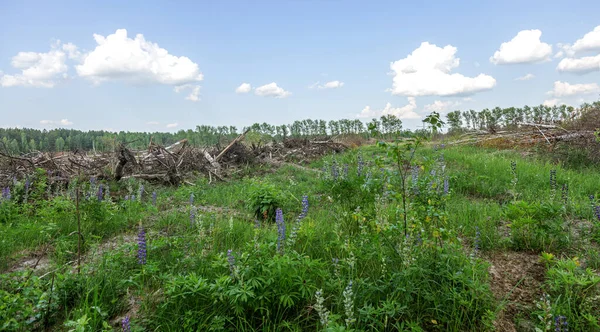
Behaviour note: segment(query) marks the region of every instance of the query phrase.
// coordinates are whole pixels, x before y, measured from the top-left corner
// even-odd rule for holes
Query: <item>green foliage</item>
[[[558,250],[566,248],[570,243],[570,237],[569,230],[564,220],[564,208],[562,205],[550,202],[538,203],[529,203],[522,201],[518,201],[510,203],[506,206],[504,212],[505,216],[510,223],[512,245],[515,250],[532,250],[541,251]]]
[[[0,275],[0,323],[1,330],[52,330],[107,331],[120,328],[119,321],[129,314],[133,330],[358,331],[491,331],[504,305],[491,293],[487,259],[497,254],[496,249],[546,251],[541,255],[548,274],[542,290],[549,294],[536,310],[531,303],[517,300],[518,317],[533,317],[539,328],[553,327],[554,317],[566,316],[571,330],[593,331],[598,329],[598,258],[589,194],[597,194],[600,178],[597,173],[551,165],[515,154],[468,147],[422,147],[419,140],[407,140],[363,147],[313,162],[311,170],[287,166],[237,181],[211,183],[206,179],[197,179],[194,185],[159,189],[158,204],[152,205],[147,194],[143,200],[123,200],[124,195],[138,194],[140,182],[102,183],[111,188],[113,200],[97,200],[98,183],[82,179],[67,189],[55,188],[43,173],[32,176],[31,194],[37,197],[24,202],[23,180],[13,185],[13,200],[0,203]],[[79,212],[83,237],[81,274],[77,273],[77,224],[74,191],[80,189]],[[265,214],[272,220],[277,207],[284,210],[286,229],[282,249],[276,249],[281,233],[274,224],[262,222]],[[147,264],[138,264],[136,235],[140,222],[147,232]],[[570,190],[567,201],[548,185],[549,169],[557,169],[557,188],[568,182]],[[290,136],[322,130],[322,122],[299,122]],[[43,253],[45,264],[32,272],[22,262]],[[517,161],[518,181],[514,184],[517,200],[507,192],[513,187],[510,162]],[[305,193],[310,203],[308,215],[297,223]],[[565,254],[582,256],[583,269],[577,260],[555,260]],[[494,280],[509,273],[496,263]],[[259,125],[258,129],[283,134],[282,128]],[[190,223],[190,211],[196,211],[194,222]],[[19,265],[22,272],[6,272]]]
[[[589,268],[582,268],[578,258],[556,260],[552,262],[552,266],[547,270],[545,286],[552,304],[550,310],[553,317],[562,316],[566,317],[570,331],[600,331],[600,321],[598,315],[600,311],[600,278],[595,271]]]
[[[275,222],[275,217],[276,209],[281,207],[283,200],[283,195],[276,185],[258,181],[251,183],[249,188],[247,204],[256,219]]]
[[[440,114],[434,111],[430,114],[423,120],[422,121],[427,124],[433,135],[437,134],[445,124],[446,123],[441,120]]]
[[[46,281],[42,280],[36,276],[30,276],[27,271],[10,274],[0,274],[0,330],[7,331],[18,331],[39,329],[43,323],[47,313],[57,309],[57,294],[52,294],[54,302],[52,305],[49,304],[50,296],[49,288]]]

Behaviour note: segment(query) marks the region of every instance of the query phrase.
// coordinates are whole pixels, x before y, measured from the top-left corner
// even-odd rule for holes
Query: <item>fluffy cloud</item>
[[[525,75],[517,78],[514,80],[525,81],[535,78],[534,77],[536,76],[530,73],[529,73]]]
[[[557,66],[557,70],[560,72],[570,72],[578,74],[583,74],[595,71],[600,71],[600,54],[592,55],[591,56],[577,57],[575,56],[588,52],[600,52],[600,26],[597,26],[591,31],[587,33],[581,38],[576,41],[573,45],[567,44],[563,45],[559,45],[562,49],[562,51],[558,52],[557,57],[563,57],[566,53],[567,57],[561,60]]]
[[[320,84],[320,82],[317,82],[310,86],[308,87],[311,88],[311,89],[317,87],[315,88],[324,89],[332,89],[339,88],[344,86],[344,82],[342,82],[335,80],[336,81],[331,81],[324,84]]]
[[[600,54],[598,55],[579,58],[565,58],[561,60],[557,66],[557,70],[561,72],[570,72],[579,74],[583,74],[595,71],[600,71]]]
[[[424,108],[426,111],[431,112],[435,111],[436,112],[441,113],[446,111],[453,107],[455,107],[461,104],[461,102],[455,101],[443,101],[437,100],[430,104],[426,105]]]
[[[566,82],[556,81],[555,80],[553,90],[548,92],[548,94],[557,97],[561,97],[579,95],[596,93],[600,92],[600,87],[597,83],[579,84],[570,84]]]
[[[175,123],[171,123],[166,125],[167,126],[165,127],[170,129],[178,127],[179,125],[176,121]]]
[[[375,110],[370,108],[370,106],[366,106],[356,117],[363,118],[370,118],[379,117],[383,115],[394,115],[400,119],[418,119],[422,117],[416,113],[415,110],[417,108],[416,101],[414,97],[408,97],[408,104],[402,107],[395,108],[388,102],[383,110]]]
[[[556,98],[554,99],[550,99],[546,100],[542,103],[544,106],[548,106],[550,107],[558,105],[560,101],[560,100]]]
[[[188,84],[184,84],[186,85],[176,86],[174,89],[175,92],[178,93],[185,90],[190,90],[190,94],[186,96],[185,100],[189,100],[195,102],[199,100],[200,86],[196,85]]]
[[[71,58],[77,57],[77,47],[70,43],[61,45],[59,40],[51,46],[51,50],[45,53],[29,52],[20,52],[12,58],[11,65],[16,69],[21,70],[21,73],[12,75],[0,73],[0,86],[5,87],[21,86],[30,87],[37,87],[52,88],[57,84],[56,80],[67,75],[68,67],[66,64],[67,55]]]
[[[442,48],[424,41],[420,46],[405,58],[391,63],[390,67],[394,73],[393,84],[391,91],[393,95],[416,96],[425,96],[432,95],[445,96],[470,95],[482,91],[491,89],[496,85],[496,81],[493,77],[482,74],[471,78],[451,71],[459,66],[460,59],[455,57],[456,47],[449,45]]]
[[[568,44],[558,44],[562,49],[561,53],[562,55],[566,54],[571,57],[579,53],[594,51],[600,51],[600,25],[599,25],[579,39],[572,45]]]
[[[489,58],[491,62],[497,65],[527,63],[535,63],[549,60],[552,54],[552,46],[546,43],[541,42],[540,38],[542,34],[541,30],[522,30],[510,41],[502,43],[499,50],[495,52],[493,56]]]
[[[97,84],[107,81],[118,80],[139,83],[154,83],[174,86],[179,88],[179,90],[188,88],[193,91],[185,98],[192,101],[197,101],[200,87],[195,84],[203,80],[203,74],[199,71],[199,66],[187,57],[170,55],[168,51],[157,44],[146,40],[142,34],[137,34],[133,39],[129,38],[125,29],[119,29],[115,33],[105,37],[97,34],[93,35],[97,45],[94,50],[81,56],[81,64],[75,67],[79,76],[86,78]]]
[[[255,94],[259,96],[266,97],[285,98],[292,94],[291,93],[278,86],[275,82],[273,82],[259,87],[255,89]]]
[[[53,120],[41,120],[40,123],[41,125],[48,126],[69,126],[73,125],[73,122],[72,122],[67,119],[62,119],[57,121]]]
[[[251,84],[247,83],[243,83],[238,87],[236,88],[235,92],[239,94],[242,94],[249,93],[251,90],[252,89]]]

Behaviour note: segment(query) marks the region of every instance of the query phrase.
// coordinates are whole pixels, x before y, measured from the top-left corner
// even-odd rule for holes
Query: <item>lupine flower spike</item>
[[[232,277],[235,277],[235,257],[233,256],[232,249],[229,249],[227,252],[227,259],[228,261],[231,274]]]
[[[125,332],[130,332],[131,330],[130,322],[130,318],[131,317],[127,316],[122,320],[122,331]]]
[[[276,223],[278,230],[277,251],[281,253],[282,253],[283,249],[283,245],[285,240],[286,230],[285,221],[284,223],[283,213],[281,209],[277,207],[276,214]]]
[[[101,202],[103,198],[103,189],[104,189],[102,184],[100,184],[98,188],[97,194],[97,198],[98,202]]]
[[[138,263],[142,265],[146,264],[147,253],[146,238],[146,233],[143,227],[144,226],[140,226],[140,230],[138,234]]]

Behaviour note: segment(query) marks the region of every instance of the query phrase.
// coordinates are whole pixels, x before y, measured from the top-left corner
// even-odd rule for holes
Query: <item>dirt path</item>
[[[496,252],[485,258],[491,263],[489,270],[492,291],[497,300],[503,302],[503,308],[498,314],[497,318],[494,324],[497,331],[507,331],[507,332],[528,330],[533,327],[532,323],[524,320],[517,326],[514,319],[521,313],[525,319],[528,312],[535,306],[535,302],[542,296],[541,285],[544,279],[545,271],[545,267],[540,263],[538,254],[523,252],[510,252]]]

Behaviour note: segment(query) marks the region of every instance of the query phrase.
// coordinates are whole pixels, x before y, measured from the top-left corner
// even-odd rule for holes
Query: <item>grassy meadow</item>
[[[83,178],[66,188],[55,186],[42,170],[26,182],[15,182],[0,200],[0,331],[489,331],[600,331],[600,171],[596,168],[572,168],[550,163],[519,151],[436,144],[388,143],[361,147],[317,160],[307,167],[288,165],[277,168],[260,165],[247,166],[226,183],[199,178],[192,184],[167,188],[132,180],[115,183]]]

